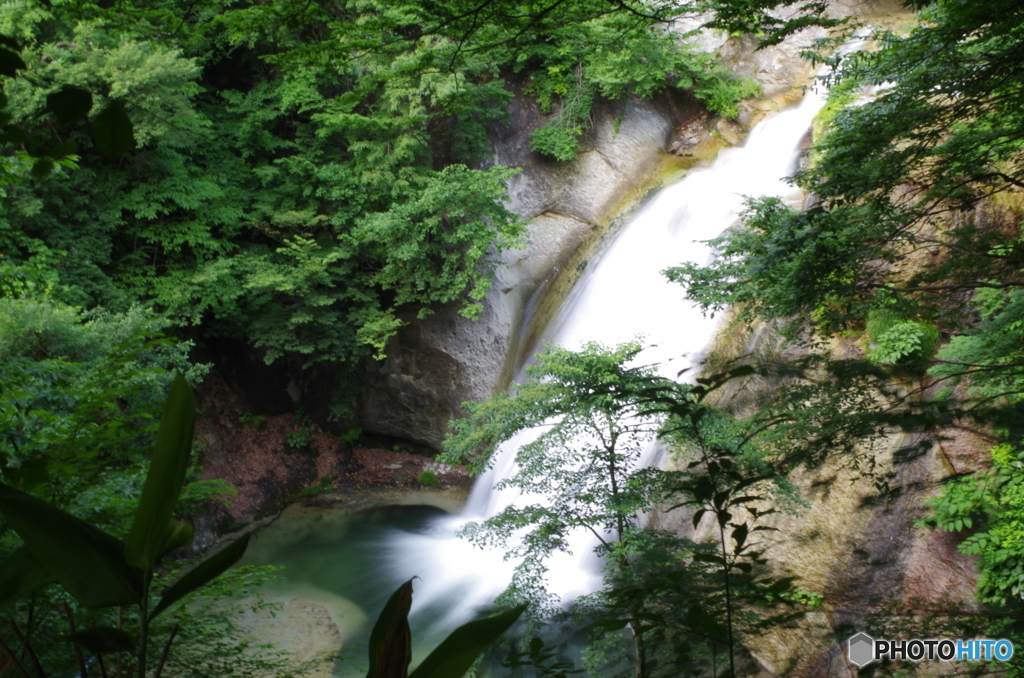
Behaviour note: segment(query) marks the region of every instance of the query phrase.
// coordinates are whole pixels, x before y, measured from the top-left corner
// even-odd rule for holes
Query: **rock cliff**
[[[387,360],[368,362],[359,399],[359,421],[365,430],[405,438],[439,449],[450,420],[461,415],[461,401],[483,399],[506,387],[523,362],[538,333],[586,265],[587,258],[601,239],[613,233],[618,219],[664,177],[667,169],[689,166],[711,158],[720,148],[741,143],[747,130],[767,112],[795,102],[812,79],[812,67],[799,53],[825,34],[822,29],[808,29],[778,45],[758,51],[755,38],[729,38],[723,34],[705,33],[698,37],[697,48],[717,52],[742,77],[754,78],[763,84],[763,98],[745,102],[736,122],[711,116],[695,99],[683,92],[672,92],[652,101],[603,102],[596,108],[593,125],[584,138],[576,159],[566,162],[551,162],[528,148],[531,132],[548,121],[533,101],[518,91],[510,106],[509,121],[492,129],[495,163],[521,169],[509,186],[508,207],[530,221],[526,248],[505,253],[479,320],[471,321],[459,316],[455,307],[443,308],[423,321],[412,316],[387,348]],[[897,0],[832,2],[831,16],[886,22],[900,6]],[[682,33],[697,25],[681,24],[671,28]]]

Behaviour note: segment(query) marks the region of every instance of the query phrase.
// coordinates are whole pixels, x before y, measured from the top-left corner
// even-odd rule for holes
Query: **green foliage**
[[[39,565],[83,607],[138,606],[138,631],[132,635],[111,627],[94,627],[71,637],[99,657],[105,652],[134,654],[138,678],[145,678],[151,658],[148,648],[150,624],[159,613],[189,593],[210,582],[236,562],[244,552],[248,536],[227,546],[215,555],[199,563],[165,591],[150,614],[150,589],[156,560],[175,548],[191,543],[192,529],[182,530],[180,521],[171,518],[180,496],[191,451],[194,404],[188,384],[179,374],[171,388],[153,452],[153,457],[130,531],[123,541],[39,499],[0,484],[0,513],[23,540],[33,562],[20,558],[5,561],[5,567],[39,569]],[[155,676],[159,678],[166,658],[166,650],[156,665]],[[22,587],[22,596],[35,592]]]
[[[900,317],[897,313],[887,309],[879,309],[870,312],[867,317],[865,329],[871,340],[877,344],[868,355],[869,359],[885,364],[908,364],[923,365],[931,359],[941,339],[936,329],[924,323]]]
[[[1020,367],[1020,334],[1024,329],[1024,290],[983,289],[978,291],[971,303],[980,316],[979,324],[959,336],[952,337],[937,355],[937,364],[930,370],[930,374],[952,386],[966,380],[970,394],[986,402],[997,401],[1003,397],[1012,403],[1019,403],[1024,392],[1024,374]]]
[[[52,503],[106,529],[118,532],[127,529],[145,470],[146,454],[155,433],[154,414],[159,411],[173,369],[180,369],[194,379],[202,378],[207,366],[191,366],[187,359],[190,344],[172,342],[160,335],[161,322],[136,307],[122,314],[100,312],[86,313],[48,298],[35,296],[0,298],[0,374],[5,387],[0,396],[0,467],[4,480],[20,489],[45,495]],[[189,483],[182,504],[192,510],[206,498],[224,491],[220,483]]]
[[[429,486],[437,484],[439,481],[437,474],[433,471],[428,469],[421,472],[417,477],[418,482],[422,485]]]
[[[802,588],[796,587],[787,595],[787,599],[795,603],[805,605],[811,610],[818,609],[824,604],[824,596],[820,594],[808,591]]]
[[[671,86],[691,90],[712,111],[732,118],[739,113],[736,104],[739,99],[758,94],[760,89],[755,82],[736,79],[714,56],[692,50],[679,37],[629,15],[609,14],[579,23],[563,26],[547,41],[525,46],[515,57],[516,68],[532,68],[528,92],[535,95],[544,114],[557,109],[552,120],[533,132],[530,148],[559,160],[568,160],[575,157],[580,136],[592,125],[592,108],[598,97],[613,101],[630,97],[649,98]]]
[[[32,250],[53,252],[65,259],[59,270],[62,299],[80,305],[124,308],[134,299],[154,300],[179,323],[204,323],[230,334],[244,333],[270,360],[295,352],[308,360],[353,360],[370,348],[378,355],[400,324],[397,314],[404,307],[457,303],[471,317],[487,288],[494,255],[515,244],[523,225],[500,205],[507,170],[471,170],[460,162],[476,162],[484,152],[480,125],[494,118],[494,103],[508,98],[500,82],[476,83],[476,77],[487,70],[478,59],[446,75],[432,70],[433,51],[426,45],[410,71],[399,55],[380,54],[339,69],[319,59],[308,62],[302,23],[267,32],[277,8],[291,13],[286,1],[265,16],[210,3],[197,16],[165,6],[118,16],[82,8],[40,6],[37,13],[0,14],[11,30],[32,35],[31,48],[39,57],[32,82],[8,87],[13,118],[32,126],[41,101],[77,83],[95,91],[98,132],[113,115],[130,118],[137,144],[129,163],[111,163],[99,155],[84,155],[81,170],[62,180],[15,186],[0,216],[0,240],[23,260]],[[326,30],[312,45],[329,59],[335,40],[365,40],[361,25],[344,22],[329,28],[319,7],[303,17]],[[434,118],[441,127],[454,121],[449,146],[456,155],[433,162],[432,138],[423,134],[421,122]],[[232,80],[203,81],[203,74],[234,67],[229,52],[243,55],[233,77],[259,80],[255,87]],[[159,37],[161,24],[171,21],[180,38],[170,41]],[[109,144],[125,144],[116,127],[103,137]],[[368,109],[353,105],[366,98]],[[43,139],[54,130],[39,128]]]
[[[606,564],[603,588],[577,602],[574,609],[601,634],[630,626],[637,676],[648,675],[648,662],[663,661],[706,668],[725,654],[733,676],[739,647],[733,632],[754,633],[794,617],[789,612],[753,613],[751,606],[804,601],[792,595],[790,579],[773,579],[749,535],[768,528],[755,525],[758,518],[771,512],[755,505],[765,498],[760,489],[785,463],[768,464],[742,449],[755,439],[740,423],[702,404],[703,397],[727,381],[751,373],[739,368],[688,387],[655,377],[649,368],[625,366],[641,351],[636,342],[609,349],[590,342],[578,353],[550,346],[527,371],[529,381],[481,403],[465,403],[469,417],[455,421],[441,458],[447,463],[468,463],[476,473],[486,469],[498,444],[515,442],[517,473],[496,486],[518,488],[531,503],[510,507],[484,522],[467,524],[462,533],[479,544],[501,548],[519,561],[511,585],[498,601],[527,603],[535,617],[550,618],[559,613],[556,597],[545,589],[546,560],[553,552],[569,549],[572,532],[590,532]],[[718,545],[696,544],[645,526],[640,518],[658,505],[693,506],[695,527],[708,512],[716,517]],[[641,465],[641,454],[659,432],[687,452],[684,472],[671,472]]]
[[[314,432],[308,428],[300,428],[286,435],[287,445],[291,448],[297,450],[302,450],[307,449],[310,444],[314,440],[315,436]]]
[[[992,469],[953,479],[946,485],[942,494],[927,501],[934,514],[922,524],[953,532],[971,530],[970,534],[958,547],[962,553],[977,556],[980,575],[977,587],[980,600],[987,603],[1004,604],[1019,599],[1024,591],[1024,456],[1012,445],[1002,444],[991,448]]]
[[[582,673],[582,670],[572,668],[572,662],[560,661],[557,657],[557,653],[551,648],[546,646],[542,638],[535,636],[530,639],[526,651],[511,654],[502,662],[502,666],[508,668],[518,668],[524,666],[532,666],[542,678],[565,678],[570,675]]]
[[[412,579],[398,588],[386,603],[375,624],[369,640],[369,653],[370,665],[366,678],[452,678],[462,678],[489,646],[505,633],[518,620],[524,608],[516,608],[462,625],[450,633],[420,664],[412,673],[408,674],[408,665],[411,660],[411,633],[407,622],[412,600]]]
[[[515,395],[500,394],[482,403],[465,403],[470,416],[453,422],[454,433],[446,441],[442,462],[467,463],[476,473],[486,468],[497,445],[526,429],[535,428],[535,437],[521,445],[516,454],[517,474],[500,482],[496,488],[517,487],[525,496],[543,498],[524,506],[512,506],[482,523],[470,523],[462,532],[478,544],[505,549],[509,557],[520,559],[511,585],[498,601],[529,604],[533,616],[549,617],[558,611],[557,598],[545,589],[546,559],[555,551],[568,550],[570,534],[581,531],[593,533],[599,541],[598,552],[607,558],[614,573],[628,571],[628,559],[619,546],[642,528],[636,517],[654,505],[660,480],[657,473],[640,465],[640,454],[660,426],[662,420],[642,405],[636,393],[653,379],[648,369],[624,367],[640,350],[639,344],[626,344],[610,350],[592,342],[576,353],[551,346],[537,357],[538,364],[527,369],[530,380],[515,387]],[[629,618],[635,637],[643,638],[635,610]],[[642,642],[637,645],[636,660],[639,666],[646,660]]]
[[[248,426],[257,429],[261,429],[266,422],[266,418],[267,417],[246,412],[241,412],[239,415],[239,423],[244,426]]]
[[[12,122],[14,115],[6,110],[10,101],[5,92],[0,94],[0,146],[16,145],[21,147],[11,153],[0,155],[0,187],[21,181],[46,178],[58,167],[69,169],[77,167],[77,144],[73,141],[61,141],[49,144],[40,136],[31,134],[22,126]],[[111,159],[117,159],[134,145],[133,127],[119,103],[113,102],[95,117],[92,126],[93,138],[98,149]],[[94,106],[91,92],[76,85],[67,85],[48,94],[40,115],[51,114],[62,126],[72,127],[85,120]],[[24,81],[15,79],[29,68],[20,54],[22,50],[19,42],[9,35],[0,33],[0,75],[16,89]]]
[[[321,476],[317,479],[316,483],[300,492],[300,496],[307,497],[315,496],[333,491],[335,488],[336,474],[329,476]]]
[[[685,40],[663,29],[664,22],[702,12],[706,7],[641,2],[467,3],[463,0],[349,3],[343,7],[279,0],[249,6],[215,0],[129,3],[110,10],[101,2],[64,3],[24,0],[0,6],[0,31],[13,39],[3,47],[9,72],[2,104],[4,200],[0,202],[0,247],[18,263],[46,260],[41,270],[58,279],[57,298],[75,306],[123,311],[136,302],[155,305],[178,325],[201,325],[204,334],[243,337],[270,361],[296,355],[307,365],[320,360],[353,363],[365,354],[380,357],[408,314],[426,315],[442,304],[454,304],[466,317],[477,317],[499,252],[520,245],[524,225],[502,206],[510,170],[489,167],[488,127],[503,120],[514,89],[503,78],[513,75],[554,118],[533,137],[534,148],[558,158],[572,158],[596,101],[648,97],[673,86],[690,89],[714,111],[733,116],[736,99],[753,94],[752,84],[735,80],[711,56],[687,49]],[[743,22],[766,27],[768,5],[758,0],[720,19],[723,27]],[[787,25],[771,19],[771,31]]]
[[[713,314],[730,305],[738,306],[744,319],[759,317],[774,319],[800,316],[795,322],[806,323],[810,318],[819,330],[832,331],[841,327],[842,319],[850,315],[852,306],[861,301],[853,288],[857,275],[854,250],[862,246],[853,240],[854,224],[847,227],[839,238],[821,223],[830,219],[829,213],[819,208],[799,213],[775,197],[751,200],[744,215],[744,228],[710,241],[719,254],[708,268],[690,263],[664,271],[670,279],[685,286],[687,296]]]

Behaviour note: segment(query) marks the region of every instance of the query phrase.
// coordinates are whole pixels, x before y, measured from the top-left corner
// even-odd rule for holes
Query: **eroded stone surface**
[[[757,78],[764,87],[763,97],[743,104],[737,122],[710,115],[688,94],[676,92],[654,101],[598,102],[594,112],[595,125],[585,133],[575,160],[556,163],[529,149],[531,133],[550,119],[519,88],[509,106],[509,122],[491,129],[495,163],[522,169],[509,183],[508,207],[531,221],[527,248],[505,253],[479,319],[473,322],[460,316],[454,306],[442,308],[423,321],[412,317],[387,348],[388,359],[382,363],[369,363],[359,402],[359,417],[365,430],[403,437],[439,448],[451,419],[460,416],[462,401],[483,399],[506,387],[523,358],[523,347],[536,333],[533,328],[550,316],[572,278],[565,269],[584,261],[586,249],[602,236],[624,206],[654,184],[666,165],[669,150],[689,163],[711,158],[724,146],[741,144],[745,134],[762,116],[796,102],[811,79],[812,67],[799,53],[824,34],[823,29],[808,29],[792,36],[779,45],[758,51],[755,38],[732,38],[720,32],[706,32],[697,37],[699,50],[718,51],[741,76]],[[899,6],[897,0],[850,0],[830,3],[831,16],[885,17]],[[682,33],[694,27],[682,21],[672,28]]]
[[[339,651],[343,643],[367,624],[367,617],[357,605],[346,599],[321,589],[264,595],[266,602],[280,607],[274,610],[263,608],[253,609],[254,600],[241,600],[242,613],[234,619],[244,632],[259,644],[272,643],[276,649],[289,654],[293,666],[308,664],[309,670],[305,675],[311,678],[334,678],[332,655]]]
[[[533,309],[551,309],[553,300],[543,298],[588,243],[603,234],[631,192],[655,179],[662,171],[664,152],[675,122],[667,104],[628,102],[625,107],[599,106],[595,126],[584,140],[583,151],[571,162],[554,164],[528,149],[529,132],[544,119],[530,101],[519,98],[513,104],[513,123],[497,144],[497,161],[523,168],[510,184],[509,207],[530,219],[526,248],[505,252],[478,321],[462,318],[455,306],[445,307],[422,321],[411,318],[388,347],[386,361],[369,364],[360,402],[361,419],[366,430],[408,438],[440,449],[450,419],[460,416],[462,401],[485,399],[506,385],[517,365],[519,340],[531,332],[523,323],[534,316]]]
[[[943,481],[962,469],[978,469],[988,446],[980,436],[943,431],[944,441],[922,449],[920,435],[896,433],[860,448],[861,468],[853,466],[849,457],[834,455],[818,468],[797,470],[788,477],[807,504],[766,516],[757,523],[775,530],[756,533],[759,544],[777,575],[796,577],[796,586],[824,596],[825,605],[786,628],[774,628],[761,635],[741,640],[769,675],[798,678],[857,675],[857,668],[846,660],[844,640],[861,629],[868,615],[886,616],[897,626],[915,623],[914,615],[927,616],[930,610],[977,610],[972,589],[977,578],[974,560],[956,550],[964,536],[920,528],[915,523],[927,515],[926,499],[939,494]],[[709,359],[710,370],[741,355],[756,354],[797,357],[803,349],[798,345],[781,343],[770,325],[750,327],[730,322],[736,316],[729,314]],[[730,383],[713,402],[738,414],[748,413],[770,395],[773,385],[757,375]],[[718,536],[710,514],[694,530],[689,512],[675,511],[657,516],[655,524],[699,541],[717,541]],[[863,358],[867,339],[842,338],[831,343],[835,358]],[[864,472],[873,461],[873,476]],[[921,449],[921,454],[907,454],[910,449]]]

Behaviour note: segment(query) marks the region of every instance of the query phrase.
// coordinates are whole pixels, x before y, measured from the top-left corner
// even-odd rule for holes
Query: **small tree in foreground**
[[[746,467],[725,444],[708,444],[707,436],[693,436],[724,416],[702,403],[703,396],[736,373],[689,386],[658,378],[650,367],[627,367],[642,349],[636,342],[610,349],[589,342],[579,353],[553,347],[538,356],[538,365],[527,368],[528,382],[515,387],[515,395],[501,394],[485,402],[466,404],[470,416],[454,423],[455,432],[446,442],[446,462],[467,462],[478,472],[489,467],[497,446],[532,428],[533,439],[517,449],[515,474],[496,486],[521,490],[524,500],[489,519],[466,527],[464,533],[478,544],[504,548],[510,557],[522,558],[504,600],[529,604],[535,616],[550,617],[558,611],[557,598],[545,590],[546,561],[555,551],[569,551],[573,533],[589,532],[605,565],[604,587],[578,601],[577,610],[587,612],[599,632],[630,626],[637,678],[654,675],[653,656],[663,665],[705,664],[716,673],[716,653],[727,651],[730,674],[735,675],[733,627],[755,630],[766,621],[736,608],[737,600],[767,604],[786,600],[791,580],[765,577],[764,561],[746,538],[752,531],[737,511],[763,499],[753,486],[767,479],[765,472]],[[709,511],[718,517],[720,548],[710,548],[645,526],[645,516],[659,505],[693,506],[701,515]],[[697,448],[693,463],[684,472],[670,472],[649,465],[644,453],[665,427]],[[693,651],[702,644],[711,651]]]
[[[629,552],[619,547],[641,528],[640,517],[653,506],[660,480],[658,470],[642,466],[641,456],[661,425],[661,417],[640,402],[638,394],[651,386],[655,377],[650,369],[625,367],[642,349],[638,343],[628,343],[611,350],[590,342],[578,353],[554,347],[539,355],[537,366],[527,368],[529,382],[518,386],[515,395],[502,394],[482,403],[467,404],[471,416],[454,423],[456,433],[446,441],[446,462],[468,461],[479,471],[489,466],[495,447],[521,431],[533,428],[540,434],[517,451],[518,473],[498,484],[497,489],[516,488],[528,499],[523,506],[512,506],[481,524],[469,524],[465,533],[477,543],[506,548],[510,556],[522,558],[505,599],[530,603],[535,612],[549,615],[556,610],[556,598],[545,590],[546,558],[556,551],[569,551],[571,534],[589,531],[613,569],[622,572],[629,569]],[[639,610],[627,611],[636,655],[637,676],[646,676],[646,651]]]

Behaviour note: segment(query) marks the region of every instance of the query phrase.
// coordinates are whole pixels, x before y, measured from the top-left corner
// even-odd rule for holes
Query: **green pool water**
[[[335,664],[334,675],[344,677],[366,674],[366,643],[377,616],[394,590],[410,577],[423,576],[417,561],[405,562],[395,554],[395,541],[416,539],[422,534],[424,543],[430,543],[427,536],[447,514],[442,509],[426,506],[391,506],[356,512],[327,509],[286,514],[255,534],[243,563],[280,566],[286,582],[267,587],[264,592],[268,599],[279,604],[292,603],[287,609],[309,607],[310,602],[325,608],[341,632],[344,659]],[[413,636],[414,666],[463,619],[448,620],[443,599],[431,605],[417,604],[416,590],[425,585],[414,581],[414,607],[410,620]],[[292,621],[288,614],[281,613],[279,627],[283,647],[312,642],[303,623],[287,628]]]

